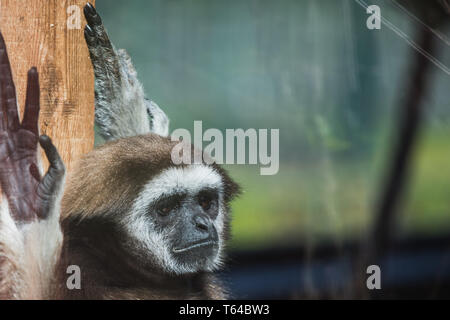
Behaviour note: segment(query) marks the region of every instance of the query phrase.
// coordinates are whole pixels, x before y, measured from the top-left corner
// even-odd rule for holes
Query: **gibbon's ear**
[[[167,137],[169,121],[165,113],[153,102],[146,99],[142,86],[137,78],[137,74],[129,56],[124,49],[116,50],[110,41],[101,19],[93,6],[89,2],[83,10],[88,23],[85,27],[84,33],[95,75],[95,122],[99,129],[99,134],[107,141],[144,134],[153,133]]]

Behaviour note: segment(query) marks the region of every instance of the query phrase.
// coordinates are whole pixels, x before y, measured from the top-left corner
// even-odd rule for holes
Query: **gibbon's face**
[[[135,201],[131,211],[122,222],[128,233],[139,245],[132,246],[140,250],[139,255],[143,255],[163,268],[165,272],[176,274],[194,273],[200,271],[213,271],[220,266],[224,243],[224,225],[226,221],[227,210],[224,201],[224,184],[222,180],[222,175],[210,166],[200,164],[181,167],[169,167],[149,181],[144,187]]]
[[[171,152],[178,142],[153,134],[120,139],[107,143],[85,155],[71,173],[62,202],[62,212],[65,228],[71,235],[66,238],[78,242],[86,242],[88,247],[98,248],[105,256],[114,257],[117,250],[129,255],[124,262],[146,273],[160,272],[175,275],[217,270],[221,265],[225,242],[229,235],[229,203],[239,192],[239,187],[222,168],[215,164],[174,165],[171,158]]]

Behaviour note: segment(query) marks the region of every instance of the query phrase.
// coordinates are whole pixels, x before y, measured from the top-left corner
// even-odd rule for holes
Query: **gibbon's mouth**
[[[212,246],[216,244],[216,241],[211,240],[207,240],[199,243],[195,243],[190,245],[186,247],[180,248],[174,248],[172,251],[175,253],[180,253],[184,252],[201,247]]]

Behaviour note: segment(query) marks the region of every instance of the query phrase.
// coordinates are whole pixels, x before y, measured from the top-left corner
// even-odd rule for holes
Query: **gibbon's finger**
[[[64,173],[65,171],[65,167],[63,162],[56,148],[52,142],[52,140],[46,135],[42,135],[39,137],[39,141],[41,146],[44,150],[48,160],[49,160],[50,164],[49,170],[48,173],[59,175]]]
[[[97,39],[94,32],[90,26],[88,25],[86,25],[84,31],[84,36],[89,48],[96,45],[97,43]]]
[[[87,46],[89,51],[90,57],[91,62],[93,66],[96,75],[99,71],[99,65],[101,69],[103,67],[103,63],[100,63],[101,59],[106,57],[103,57],[103,51],[102,47],[98,44],[98,40],[92,28],[88,25],[86,25],[84,31],[84,35]]]
[[[0,64],[3,69],[1,75],[2,79],[7,80],[9,84],[13,82],[13,80],[10,65],[5,42],[2,34],[0,31]]]
[[[19,123],[20,125],[17,107],[16,96],[15,88],[14,83],[11,83],[6,85],[4,92],[6,104],[7,123],[9,131],[10,130],[15,130],[19,128]]]
[[[7,119],[6,106],[6,102],[4,98],[5,97],[3,93],[4,93],[3,82],[0,77],[0,131],[4,132],[5,130],[6,132],[7,124]],[[0,51],[1,53],[1,48]]]
[[[114,70],[119,70],[119,61],[116,53],[110,41],[101,19],[93,6],[89,3],[87,3],[84,8],[84,14],[88,23],[85,28],[84,32],[85,38],[89,51],[92,64],[93,64],[95,76],[98,77],[105,70],[111,68]],[[113,72],[115,80],[119,82],[119,73]]]
[[[36,135],[38,135],[38,122],[40,107],[39,96],[40,98],[39,78],[38,73],[36,67],[32,67],[28,72],[27,86],[25,107],[23,120],[22,123],[22,128],[23,128],[32,132]]]
[[[19,126],[19,119],[18,115],[16,97],[15,86],[13,80],[10,64],[4,39],[0,31],[0,76],[3,90],[2,95],[4,116],[8,118],[4,120],[6,120],[8,127],[8,129],[13,130],[17,129]]]
[[[49,169],[43,178],[38,188],[38,192],[43,202],[39,211],[38,215],[41,219],[45,219],[49,214],[54,201],[59,192],[62,191],[65,173],[65,166],[56,148],[49,137],[45,135],[39,137],[39,142],[44,151],[50,163]]]
[[[91,27],[101,26],[102,25],[102,21],[101,18],[96,11],[96,10],[92,4],[88,2],[83,9],[86,20]]]
[[[10,65],[5,42],[0,31],[0,99],[0,117],[1,115],[0,128],[2,130],[6,130],[7,125],[11,128],[16,128],[18,125],[18,116],[16,100],[15,91]]]
[[[88,23],[88,28],[85,28],[85,36],[94,36],[96,41],[92,42],[89,38],[86,40],[91,54],[100,56],[100,58],[107,59],[107,58],[116,60],[115,63],[117,63],[117,58],[113,47],[103,24],[100,16],[95,9],[90,3],[87,3],[84,8],[84,13],[86,20]]]
[[[112,45],[107,34],[102,22],[100,15],[97,13],[95,8],[89,3],[87,3],[84,8],[84,14],[90,28],[93,32],[99,43],[108,51],[113,51]]]

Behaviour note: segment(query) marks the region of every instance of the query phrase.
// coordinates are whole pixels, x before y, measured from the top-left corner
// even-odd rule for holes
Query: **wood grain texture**
[[[5,39],[10,60],[17,92],[21,116],[24,108],[27,72],[32,66],[36,66],[40,76],[41,95],[40,132],[51,137],[58,149],[68,170],[72,168],[75,161],[94,147],[94,83],[93,72],[83,33],[85,22],[83,15],[83,10],[86,0],[0,0],[0,29]],[[79,13],[80,28],[73,28],[73,16]],[[48,165],[44,155],[43,157],[44,169]],[[78,6],[79,10],[72,6],[68,13],[68,8],[73,5]],[[68,28],[68,18],[71,23]]]

